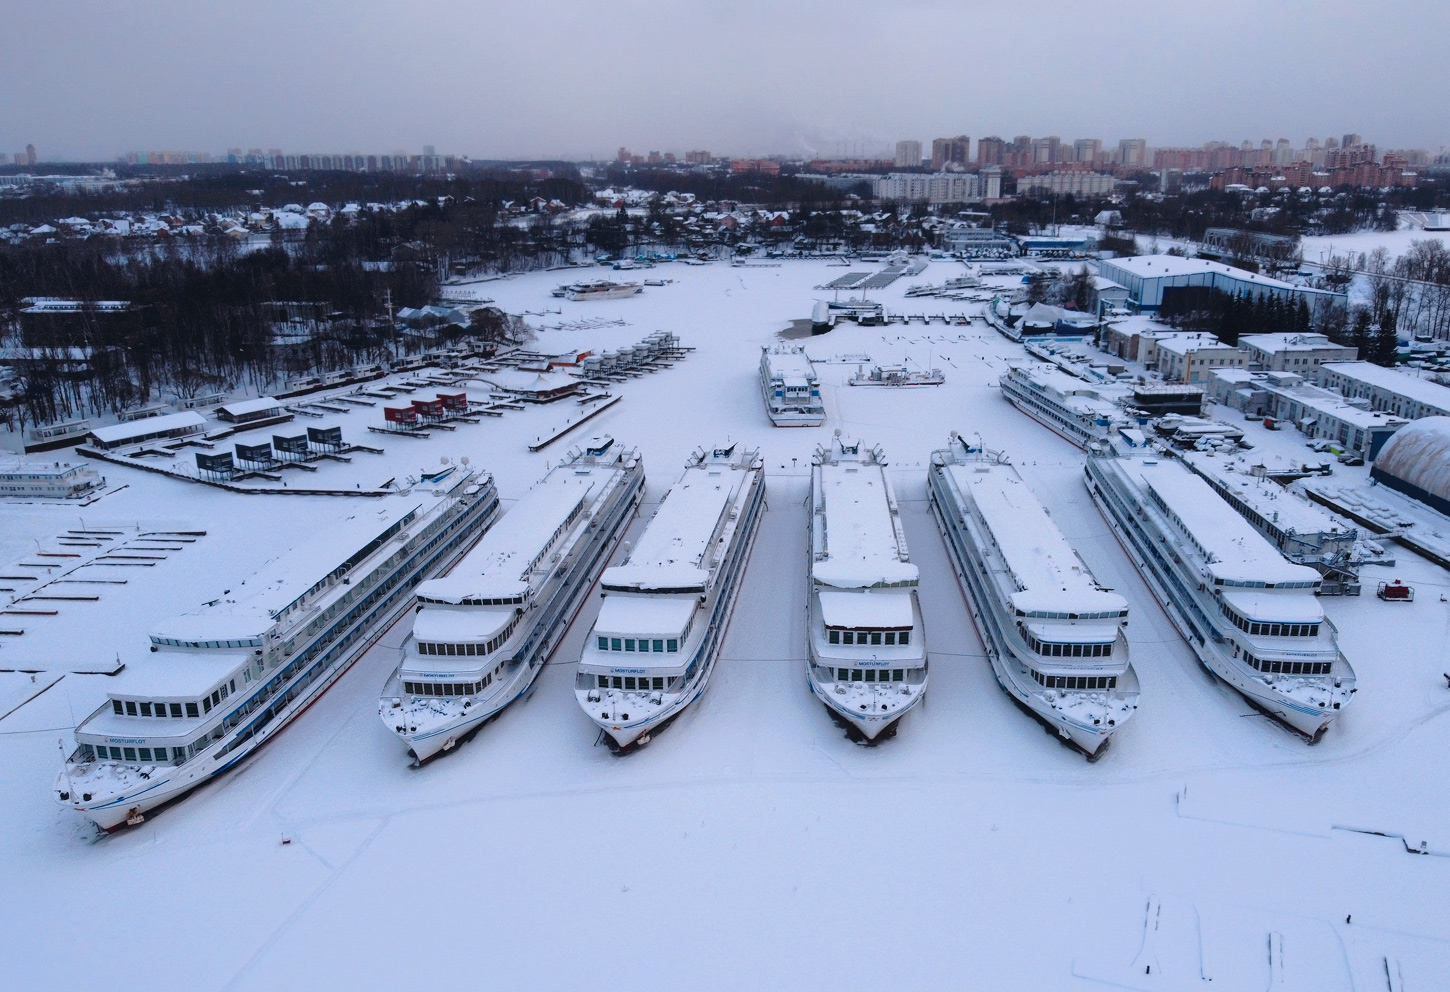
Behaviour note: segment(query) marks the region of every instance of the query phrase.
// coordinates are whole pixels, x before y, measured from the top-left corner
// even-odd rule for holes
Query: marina
[[[1126,635],[1129,607],[1124,596],[1101,587],[1005,455],[975,446],[954,433],[949,446],[932,454],[928,484],[931,506],[998,682],[1006,695],[1064,741],[1094,759],[1101,755],[1113,736],[1136,712],[1141,690],[1130,661]]]
[[[1328,728],[1357,691],[1355,673],[1339,649],[1336,629],[1315,597],[1322,579],[1313,568],[1288,561],[1202,479],[1175,459],[1162,458],[1138,431],[1128,430],[1115,440],[1113,449],[1088,457],[1084,473],[1089,492],[1170,618],[1202,664],[1259,709],[1314,742]]]
[[[812,467],[810,546],[807,607],[808,680],[812,691],[852,740],[870,744],[894,737],[902,716],[921,703],[927,687],[928,665],[924,633],[916,591],[920,572],[910,559],[894,490],[881,448],[864,448],[859,440],[836,434],[831,443],[817,448]]]
[[[764,467],[756,450],[730,444],[695,452],[624,562],[606,570],[600,583],[604,599],[579,661],[575,694],[582,711],[600,728],[600,735],[617,755],[647,744],[705,691],[716,663],[761,518],[765,495]]]
[[[528,691],[623,536],[640,502],[645,473],[639,453],[603,436],[589,440],[554,467],[447,573],[418,586],[419,610],[399,668],[384,686],[377,710],[384,724],[402,740],[419,765],[471,738],[479,728]]]

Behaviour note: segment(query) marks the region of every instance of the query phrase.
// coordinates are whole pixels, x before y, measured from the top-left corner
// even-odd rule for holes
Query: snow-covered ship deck
[[[1323,732],[1356,692],[1354,672],[1338,649],[1336,633],[1314,596],[1321,579],[1312,568],[1289,562],[1203,480],[1178,462],[1141,449],[1130,453],[1089,456],[1085,470],[1088,488],[1170,616],[1203,664],[1255,705],[1312,739]]]
[[[383,690],[378,710],[384,724],[400,736],[419,763],[451,749],[527,691],[621,538],[643,490],[643,468],[638,454],[605,438],[590,442],[556,466],[447,574],[418,586],[419,611],[400,667]]]
[[[575,692],[582,710],[598,725],[617,753],[643,745],[706,689],[760,519],[765,489],[763,466],[756,451],[731,444],[708,451],[697,451],[624,562],[606,570],[601,579],[604,600],[580,660]]]
[[[1129,610],[1125,598],[1100,586],[1013,466],[1001,455],[968,446],[956,435],[952,447],[934,453],[928,480],[931,502],[998,681],[1007,695],[1071,744],[1094,758],[1137,708],[1139,691],[1123,632]]]
[[[923,699],[927,681],[927,658],[916,590],[919,569],[911,562],[895,495],[880,448],[863,449],[859,440],[838,436],[817,450],[812,475],[811,558],[807,612],[808,676],[812,690],[853,738],[871,742],[893,735],[901,717]]]

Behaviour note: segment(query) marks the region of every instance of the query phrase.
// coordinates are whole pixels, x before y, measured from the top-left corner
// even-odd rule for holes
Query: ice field
[[[603,431],[643,452],[648,485],[636,535],[694,447],[732,439],[759,447],[766,461],[768,507],[714,677],[704,697],[637,754],[614,758],[574,699],[572,670],[600,599],[592,597],[530,695],[461,747],[419,770],[377,716],[377,693],[397,663],[407,617],[257,757],[138,826],[104,837],[50,793],[73,726],[127,679],[145,677],[149,625],[210,599],[307,535],[368,504],[368,499],[241,495],[102,463],[115,492],[89,507],[0,504],[0,561],[24,562],[69,527],[184,527],[207,536],[94,603],[67,604],[0,647],[0,669],[121,657],[119,676],[0,674],[0,956],[10,989],[547,989],[1425,989],[1450,987],[1450,688],[1450,575],[1400,548],[1396,567],[1366,569],[1364,597],[1322,600],[1360,680],[1357,698],[1314,747],[1268,720],[1200,668],[1082,487],[1082,453],[1001,398],[996,378],[1023,350],[982,323],[840,327],[802,342],[816,361],[850,354],[943,368],[946,385],[919,389],[848,389],[856,364],[817,364],[829,418],[821,428],[772,428],[757,384],[760,348],[829,293],[812,289],[845,271],[823,264],[659,266],[647,275],[674,280],[631,299],[575,304],[549,295],[558,283],[588,276],[641,279],[646,273],[544,272],[464,287],[541,327],[601,318],[625,324],[540,331],[536,350],[615,348],[666,329],[697,350],[673,367],[611,387],[623,400],[556,445],[531,454],[525,445],[564,417],[568,400],[413,440],[368,434],[381,410],[363,407],[319,421],[386,452],[321,467],[310,484],[363,489],[462,457],[494,474],[507,508],[574,440]],[[1095,765],[1059,744],[998,689],[925,500],[926,460],[953,429],[1007,451],[1099,580],[1129,598],[1131,656],[1143,688],[1139,710]],[[806,688],[806,538],[810,453],[837,429],[883,446],[890,459],[919,585],[932,678],[926,700],[881,747],[852,745]],[[872,294],[895,313],[956,313],[976,305],[903,297],[908,285],[962,274],[960,263],[934,261],[923,274]],[[1398,576],[1417,588],[1411,605],[1378,602],[1373,583]],[[1303,453],[1300,435],[1245,426],[1253,443]]]

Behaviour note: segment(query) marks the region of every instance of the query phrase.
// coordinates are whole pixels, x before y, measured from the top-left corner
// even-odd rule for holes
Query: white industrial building
[[[1261,370],[1295,372],[1314,382],[1320,382],[1319,369],[1325,362],[1354,362],[1358,357],[1357,348],[1334,343],[1325,335],[1317,333],[1269,333],[1265,334],[1244,335],[1239,338],[1239,346],[1247,353],[1250,367],[1256,366]]]
[[[1237,347],[1225,345],[1212,334],[1204,332],[1178,332],[1156,338],[1156,368],[1165,381],[1204,382],[1212,370],[1219,368],[1243,368],[1246,363],[1245,353]]]
[[[1209,395],[1218,402],[1251,415],[1268,417],[1292,423],[1295,428],[1308,437],[1326,440],[1372,461],[1386,441],[1397,431],[1409,423],[1406,419],[1382,412],[1366,409],[1362,402],[1352,403],[1336,392],[1304,382],[1301,376],[1288,372],[1254,372],[1241,368],[1212,369],[1207,379]]]
[[[1336,389],[1347,398],[1368,400],[1371,408],[1413,420],[1434,416],[1450,416],[1450,388],[1416,376],[1367,362],[1350,361],[1322,365],[1318,383],[1328,389]]]
[[[1156,312],[1163,304],[1165,291],[1194,287],[1214,289],[1233,295],[1246,295],[1251,298],[1270,296],[1293,301],[1306,298],[1311,303],[1324,298],[1343,301],[1345,295],[1322,290],[1299,286],[1217,262],[1166,255],[1152,255],[1101,260],[1098,274],[1127,288],[1130,308],[1143,312]]]

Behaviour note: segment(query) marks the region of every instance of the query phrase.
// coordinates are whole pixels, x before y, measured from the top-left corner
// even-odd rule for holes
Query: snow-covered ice
[[[1181,989],[1368,989],[1450,987],[1450,689],[1450,609],[1445,571],[1407,553],[1385,574],[1417,586],[1415,603],[1387,605],[1368,595],[1322,601],[1360,678],[1356,704],[1311,748],[1203,673],[1083,490],[1081,452],[1005,402],[996,380],[1024,351],[983,325],[849,325],[804,343],[817,358],[845,353],[944,367],[947,384],[929,391],[847,389],[851,366],[818,364],[828,418],[821,428],[772,429],[757,386],[760,348],[809,310],[831,267],[791,261],[775,268],[672,267],[673,284],[626,300],[578,303],[551,298],[557,272],[488,282],[486,293],[509,311],[562,309],[549,323],[623,318],[624,324],[542,332],[538,347],[618,348],[659,327],[698,350],[672,368],[613,387],[624,399],[584,428],[641,448],[655,502],[695,447],[733,440],[762,449],[770,500],[711,689],[648,749],[617,760],[573,700],[573,668],[600,601],[593,597],[530,695],[445,760],[412,770],[374,714],[378,690],[397,663],[407,618],[254,760],[137,827],[105,838],[49,794],[71,727],[112,688],[146,673],[145,631],[203,602],[348,512],[352,499],[239,495],[108,464],[108,482],[130,486],[87,508],[5,504],[0,514],[0,561],[23,562],[71,528],[206,530],[206,536],[89,602],[66,602],[0,645],[0,669],[50,657],[122,657],[128,668],[115,678],[68,674],[44,690],[27,675],[0,673],[0,958],[13,988],[304,989],[539,987]],[[1129,642],[1142,687],[1140,709],[1103,760],[1091,766],[1026,721],[996,686],[924,499],[927,459],[953,429],[1006,451],[1098,579],[1130,600]],[[811,451],[837,428],[888,450],[930,640],[932,690],[896,738],[872,750],[850,744],[807,690],[805,667],[805,540]],[[505,501],[519,498],[575,437],[535,454],[526,445],[569,413],[568,400],[413,440],[367,435],[381,410],[362,407],[319,421],[387,452],[319,466],[309,485],[368,488],[464,457],[495,475]],[[1245,424],[1255,444],[1292,455],[1302,437]],[[896,313],[930,310],[898,286],[873,294]],[[963,270],[935,261],[922,278],[939,281]],[[653,508],[648,503],[627,539],[636,540]]]

